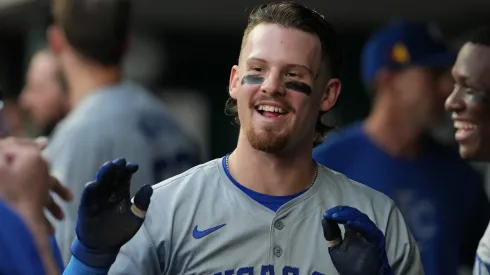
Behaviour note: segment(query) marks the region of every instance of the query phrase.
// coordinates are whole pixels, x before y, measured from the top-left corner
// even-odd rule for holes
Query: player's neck
[[[252,148],[243,134],[240,135],[237,147],[229,158],[229,169],[232,176],[242,185],[259,193],[277,196],[291,195],[302,191],[310,186],[315,176],[315,165],[312,159],[312,148],[305,148],[305,150],[298,150],[299,153],[270,154]]]
[[[424,134],[424,129],[414,121],[412,116],[407,112],[393,106],[386,106],[381,107],[375,105],[372,112],[367,119],[364,125],[364,129],[367,135],[379,146],[389,154],[397,157],[408,158],[416,157],[420,152],[421,144]]]
[[[68,84],[68,88],[70,93],[70,106],[75,109],[85,97],[100,88],[120,82],[120,70],[116,67],[107,68],[94,64],[83,61],[75,57],[67,57],[64,68]]]

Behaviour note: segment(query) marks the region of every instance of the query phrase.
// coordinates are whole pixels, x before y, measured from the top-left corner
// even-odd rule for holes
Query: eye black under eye
[[[467,89],[466,93],[470,98],[470,100],[475,102],[476,103],[483,103],[488,101],[489,99],[488,94],[486,91],[473,89]]]
[[[484,95],[486,94],[485,91],[481,90],[468,87],[466,88],[465,89],[467,94],[480,94]]]
[[[262,76],[256,75],[247,75],[243,77],[241,83],[243,85],[254,85],[261,84],[264,82],[264,78]]]
[[[289,81],[285,83],[286,88],[292,90],[303,93],[307,95],[310,95],[312,91],[312,88],[307,84],[302,82],[296,81]]]

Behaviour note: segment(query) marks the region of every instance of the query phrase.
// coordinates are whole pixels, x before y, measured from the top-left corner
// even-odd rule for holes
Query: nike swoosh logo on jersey
[[[220,224],[222,225],[218,225],[218,226],[203,230],[202,231],[198,230],[198,226],[196,225],[193,230],[192,235],[195,239],[199,239],[204,237],[217,230],[225,226],[227,224]]]

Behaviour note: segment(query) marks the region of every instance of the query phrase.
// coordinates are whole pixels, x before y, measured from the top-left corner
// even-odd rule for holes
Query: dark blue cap
[[[449,50],[441,40],[441,37],[436,27],[423,22],[413,21],[401,21],[389,25],[379,30],[369,38],[363,49],[361,59],[361,75],[364,81],[368,83],[373,81],[378,71],[383,68],[390,69],[400,69],[409,66],[420,66],[434,68],[443,68],[452,66],[456,59],[457,53]]]

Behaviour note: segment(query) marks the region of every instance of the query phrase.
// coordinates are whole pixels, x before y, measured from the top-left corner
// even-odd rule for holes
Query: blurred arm
[[[37,248],[33,237],[25,224],[17,214],[0,201],[0,219],[2,222],[2,226],[0,226],[0,274],[8,274],[41,275],[46,274],[42,259],[41,258],[41,253],[47,253],[48,257],[51,253],[49,250],[45,251]]]

